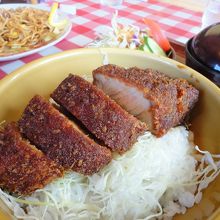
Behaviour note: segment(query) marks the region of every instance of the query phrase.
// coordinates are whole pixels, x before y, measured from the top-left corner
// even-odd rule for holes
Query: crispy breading
[[[63,176],[63,168],[50,159],[39,150],[29,143],[27,140],[23,139],[16,124],[17,123],[8,123],[0,132],[0,187],[7,190],[12,193],[15,193],[19,195],[26,195],[30,194],[36,190],[42,188],[47,184],[59,177]]]
[[[149,68],[144,70],[144,72],[139,68],[134,67],[136,68],[130,68],[127,70],[129,73],[131,80],[134,75],[135,75],[139,78],[135,82],[141,84],[146,87],[150,83],[153,87],[158,85],[157,84],[159,83],[168,84],[172,86],[173,87],[175,86],[177,94],[177,100],[176,104],[178,115],[178,119],[181,123],[185,117],[188,112],[193,108],[195,104],[198,100],[199,95],[199,91],[194,87],[186,80],[181,78],[173,78],[169,77],[163,73],[155,70],[149,69]],[[161,96],[161,100],[163,98],[164,94],[162,92]]]
[[[150,69],[142,69],[135,67],[127,69],[120,67],[115,65],[109,64],[100,67],[93,71],[94,84],[100,85],[101,83],[96,78],[96,74],[101,74],[123,83],[128,87],[137,89],[146,99],[150,101],[151,105],[150,109],[146,111],[151,113],[151,120],[147,120],[152,122],[151,128],[153,133],[158,136],[161,136],[167,132],[169,128],[173,127],[183,122],[183,120],[190,110],[191,110],[198,99],[199,91],[191,85],[184,79],[173,79],[158,71]],[[105,87],[101,89],[105,91]],[[126,106],[124,106],[126,110]]]
[[[98,145],[75,126],[74,127],[74,123],[69,120],[49,103],[45,99],[37,95],[33,97],[24,111],[22,116],[19,122],[19,126],[23,134],[40,149],[51,159],[55,161],[61,165],[66,169],[71,169],[74,171],[81,173],[85,175],[90,175],[100,170],[104,166],[110,162],[112,158],[111,151],[105,147]]]
[[[114,151],[121,153],[123,153],[129,149],[134,143],[139,135],[143,134],[147,129],[146,125],[138,120],[123,109],[116,103],[114,101],[104,94],[104,92],[82,78],[78,76],[70,74],[58,87],[51,96],[57,103],[64,107],[84,124],[88,130],[92,133],[106,145]]]

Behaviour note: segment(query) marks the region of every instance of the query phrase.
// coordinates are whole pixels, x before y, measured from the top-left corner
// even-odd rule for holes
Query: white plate
[[[0,56],[0,62],[4,61],[8,61],[17,59],[33,54],[41,51],[48,48],[49,47],[56,44],[62,40],[68,35],[71,30],[72,26],[72,24],[67,18],[68,22],[68,23],[65,29],[55,40],[50,42],[47,44],[40,47],[23,52],[17,53],[13,55],[5,56]],[[15,9],[19,7],[29,7],[44,10],[46,11],[50,11],[50,7],[44,4],[33,5],[31,4],[3,4],[1,5],[0,6],[0,10],[1,8],[8,9]],[[63,17],[67,17],[65,15],[63,16],[63,12],[62,15]]]

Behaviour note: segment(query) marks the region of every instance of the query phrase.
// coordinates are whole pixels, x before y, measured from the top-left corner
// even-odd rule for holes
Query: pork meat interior
[[[101,89],[127,111],[148,125],[149,129],[157,136],[161,136],[166,133],[168,129],[182,123],[185,117],[193,107],[198,99],[199,91],[183,79],[173,79],[160,72],[149,69],[140,69],[136,67],[126,69],[115,65],[109,64],[100,67],[93,71],[94,85]]]

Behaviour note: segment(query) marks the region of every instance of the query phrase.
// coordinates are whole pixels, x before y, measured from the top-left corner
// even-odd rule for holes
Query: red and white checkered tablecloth
[[[98,0],[86,0],[88,1],[80,0],[75,1],[65,0],[59,0],[57,1],[63,4],[70,4],[76,6],[76,15],[71,19],[73,26],[69,35],[63,40],[54,46],[52,46],[40,52],[17,60],[6,62],[0,62],[0,79],[9,74],[16,69],[29,62],[41,57],[66,50],[83,47],[95,39],[96,33],[102,30],[103,26],[111,26],[110,22],[115,9],[107,6],[100,5]],[[125,0],[122,6],[117,7],[118,10],[120,21],[124,23],[137,25],[145,28],[141,18],[148,17],[157,21],[166,33],[169,39],[177,43],[184,44],[187,40],[200,31],[202,13],[175,6],[174,5],[153,0],[143,1],[145,0]]]

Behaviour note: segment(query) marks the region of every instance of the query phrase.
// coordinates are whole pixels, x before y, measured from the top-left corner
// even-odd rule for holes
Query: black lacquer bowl
[[[213,82],[220,87],[220,23],[216,23],[208,27],[203,30],[197,35],[192,38],[187,42],[185,51],[186,55],[186,65],[187,65],[196,70],[208,78]]]

